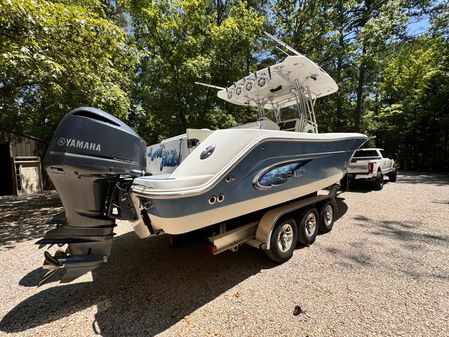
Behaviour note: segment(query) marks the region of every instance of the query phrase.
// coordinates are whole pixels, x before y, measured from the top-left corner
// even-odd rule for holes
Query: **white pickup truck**
[[[397,172],[394,160],[386,157],[383,150],[379,148],[369,148],[367,149],[360,149],[355,152],[347,170],[346,181],[343,183],[349,184],[350,181],[362,179],[372,181],[374,190],[380,190],[383,188],[384,176],[388,175],[390,182],[395,182],[397,178]]]

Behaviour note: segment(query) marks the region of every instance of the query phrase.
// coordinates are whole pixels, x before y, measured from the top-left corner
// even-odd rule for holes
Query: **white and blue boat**
[[[227,129],[215,130],[200,130],[188,129],[184,134],[148,147],[147,170],[153,175],[135,178],[131,190],[146,207],[152,225],[156,230],[171,234],[182,234],[276,205],[310,194],[339,182],[347,169],[351,156],[367,139],[366,135],[355,133],[319,133],[314,110],[315,100],[338,91],[338,85],[327,73],[311,60],[275,38],[270,36],[295,54],[281,62],[248,75],[225,88],[214,86],[218,91],[218,97],[233,104],[258,108],[259,117],[257,121]]]
[[[215,130],[201,129],[189,129],[183,134],[147,147],[143,139],[125,123],[105,112],[91,108],[79,108],[67,114],[58,127],[49,146],[44,162],[45,167],[63,203],[64,212],[52,220],[57,226],[46,234],[37,244],[64,247],[53,254],[46,250],[44,266],[47,271],[40,284],[61,273],[63,282],[68,282],[106,262],[110,253],[117,219],[129,220],[140,238],[164,233],[175,235],[222,226],[231,221],[243,223],[243,216],[252,216],[265,209],[268,218],[272,217],[275,207],[313,194],[339,182],[345,173],[352,155],[368,138],[360,133],[319,133],[314,110],[316,100],[337,91],[338,86],[328,74],[311,60],[273,37],[276,41],[292,52],[284,61],[250,74],[225,88],[211,86],[218,89],[218,97],[232,104],[257,108],[259,116],[256,121],[226,129]],[[292,234],[297,227],[287,223],[278,228],[287,228],[280,238],[290,238],[288,254],[273,259],[279,261],[292,255]],[[261,220],[260,233],[270,235],[271,222]],[[253,224],[238,227],[244,232],[255,230]],[[270,252],[269,241],[262,239],[264,249]],[[330,221],[333,208],[327,203],[328,214]],[[259,236],[252,232],[248,238]]]

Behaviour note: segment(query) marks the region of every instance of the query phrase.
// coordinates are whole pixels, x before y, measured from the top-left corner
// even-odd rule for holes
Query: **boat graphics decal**
[[[163,143],[160,147],[153,152],[152,148],[149,153],[147,155],[148,157],[152,162],[158,158],[162,159],[161,160],[160,167],[160,171],[162,171],[164,167],[177,167],[180,163],[180,155],[176,149],[165,149],[165,145]]]
[[[311,160],[301,160],[299,161],[290,161],[281,163],[265,168],[258,173],[255,177],[253,181],[253,186],[255,189],[264,190],[272,188],[272,187],[281,185],[285,183],[292,178],[296,178],[304,175],[305,171],[302,167],[306,165]]]

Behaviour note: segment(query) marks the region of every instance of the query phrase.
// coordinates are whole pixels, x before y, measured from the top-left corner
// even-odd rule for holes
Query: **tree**
[[[135,61],[133,49],[127,44],[125,31],[104,17],[104,7],[100,1],[74,1],[70,4],[25,0],[1,0],[0,11],[0,125],[3,129],[14,130],[31,134],[45,139],[49,139],[60,120],[67,112],[76,107],[89,105],[101,108],[126,120],[130,106],[129,92]]]
[[[447,99],[449,92],[449,57],[444,51],[448,49],[449,45],[444,39],[425,36],[397,45],[395,53],[390,56],[383,72],[381,108],[377,115],[372,111],[365,116],[368,132],[376,137],[377,143],[391,152],[398,152],[400,162],[405,169],[426,169],[445,170],[449,169],[449,104]]]
[[[135,99],[137,129],[146,139],[153,142],[177,134],[183,133],[187,127],[209,127],[213,128],[230,126],[238,120],[238,116],[234,114],[235,108],[219,101],[216,97],[216,91],[195,85],[196,80],[226,87],[248,71],[255,71],[256,61],[252,55],[257,48],[257,39],[262,33],[263,17],[259,15],[243,1],[236,1],[226,13],[221,5],[215,8],[209,1],[200,0],[188,1],[165,1],[153,2],[133,1],[129,9],[134,23],[133,32],[136,43],[142,55],[139,61],[138,76]]]

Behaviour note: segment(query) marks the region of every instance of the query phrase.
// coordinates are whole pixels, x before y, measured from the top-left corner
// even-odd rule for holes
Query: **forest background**
[[[384,147],[399,163],[401,169],[449,171],[449,6],[447,1],[415,0],[338,0],[334,1],[312,0],[247,1],[241,0],[167,0],[151,1],[75,0],[69,1],[17,0],[0,0],[0,129],[28,135],[49,141],[60,120],[68,111],[81,106],[93,106],[104,110],[126,121],[150,144],[167,137],[183,133],[186,128],[222,128],[252,120],[258,116],[253,109],[236,107],[218,99],[215,90],[195,85],[195,80],[226,87],[250,72],[281,60],[285,57],[264,35],[264,30],[275,35],[316,62],[334,78],[339,86],[339,92],[317,101],[316,109],[320,132],[356,131],[369,134],[371,146]]]

